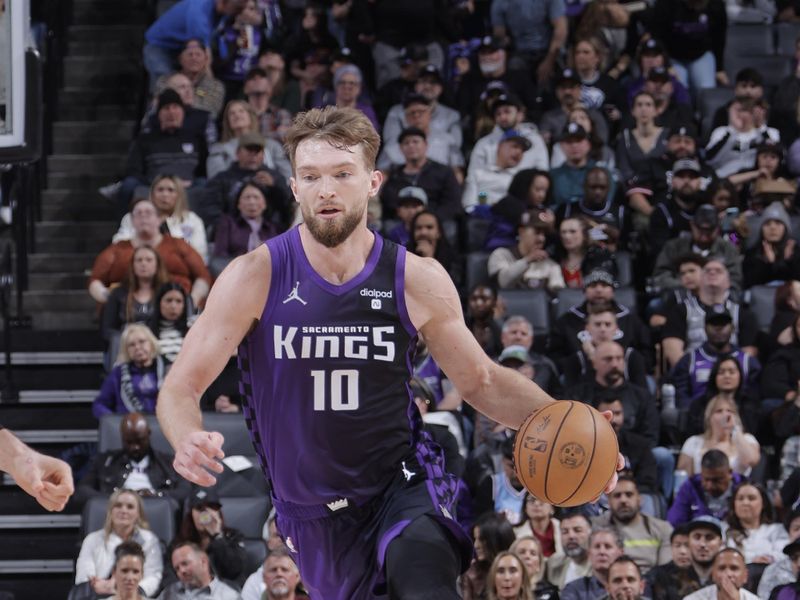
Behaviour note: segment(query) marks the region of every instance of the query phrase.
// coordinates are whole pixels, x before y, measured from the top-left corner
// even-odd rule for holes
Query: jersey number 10
[[[334,411],[351,411],[359,408],[359,371],[352,369],[347,370],[334,370],[329,372],[322,370],[311,370],[314,386],[314,411],[326,411],[326,399],[330,398],[330,409]],[[326,391],[328,378],[330,382],[329,391]]]

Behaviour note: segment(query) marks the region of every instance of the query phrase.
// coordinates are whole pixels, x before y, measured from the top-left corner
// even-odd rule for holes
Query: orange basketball
[[[523,423],[517,432],[514,449],[514,460],[519,479],[528,491],[539,499],[554,505],[567,507],[580,505],[594,500],[601,494],[612,477],[617,466],[618,448],[617,437],[610,424],[598,411],[588,405],[578,401],[562,400],[551,404],[531,414]]]

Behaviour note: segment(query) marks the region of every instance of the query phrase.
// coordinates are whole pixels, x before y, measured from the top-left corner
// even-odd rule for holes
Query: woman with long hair
[[[594,108],[602,111],[610,125],[621,120],[621,111],[625,105],[625,97],[624,92],[616,80],[604,73],[608,56],[607,48],[596,36],[577,39],[572,47],[571,58],[573,67],[581,81],[581,104],[587,108]]]
[[[635,127],[624,129],[617,141],[616,150],[616,164],[623,181],[630,181],[637,175],[647,175],[650,171],[650,165],[655,161],[660,160],[667,150],[668,132],[666,128],[657,126],[655,122],[656,112],[656,100],[649,92],[639,92],[633,99],[631,113],[635,121]],[[651,205],[646,202],[647,207],[636,207],[639,212],[645,212]]]
[[[583,288],[583,283],[581,267],[588,251],[589,243],[588,225],[584,219],[577,217],[572,217],[562,221],[559,227],[559,233],[556,245],[556,260],[560,263],[566,287],[575,288]]]
[[[498,554],[509,549],[515,538],[512,526],[503,515],[488,513],[478,519],[473,528],[474,552],[475,558],[467,571],[462,575],[461,582],[462,595],[464,600],[475,600],[486,597],[487,591],[493,587],[493,583],[488,577],[490,568]]]
[[[113,571],[115,560],[115,550],[125,542],[135,542],[143,549],[143,576],[138,585],[148,595],[154,595],[160,586],[163,569],[163,560],[159,539],[150,529],[144,513],[142,500],[137,493],[131,490],[121,489],[113,493],[109,499],[104,526],[99,530],[90,533],[84,538],[76,564],[76,584],[89,582],[95,593],[102,596],[114,593],[116,586]]]
[[[182,346],[185,335],[188,331],[190,318],[192,311],[190,299],[181,286],[174,283],[166,283],[158,289],[155,297],[153,313],[147,324],[157,340],[161,357],[170,365],[174,362]]]
[[[788,534],[782,523],[774,522],[775,518],[773,506],[765,489],[759,484],[743,482],[734,489],[730,501],[727,519],[729,527],[725,535],[727,545],[741,551],[747,564],[770,564],[784,556],[783,549],[789,542]]]
[[[525,565],[517,554],[511,551],[503,551],[497,555],[491,565],[488,575],[487,596],[488,600],[532,600],[530,578]]]
[[[112,570],[112,576],[115,586],[115,593],[110,600],[146,600],[146,596],[140,593],[141,582],[144,577],[144,569],[145,555],[142,547],[136,541],[124,541],[115,550],[115,560]]]
[[[510,548],[511,552],[517,554],[526,568],[530,580],[529,587],[533,598],[537,600],[558,600],[558,588],[550,583],[544,578],[546,559],[542,551],[541,543],[537,537],[528,535],[517,538]]]
[[[746,387],[746,376],[739,361],[735,355],[720,356],[712,368],[708,378],[705,394],[690,405],[689,410],[688,425],[690,433],[702,433],[704,429],[704,416],[707,405],[711,399],[716,398],[724,399],[734,403],[737,407],[746,431],[755,431],[758,426],[758,418],[760,399],[752,394]]]
[[[451,246],[445,234],[441,220],[433,211],[423,210],[415,215],[411,223],[410,238],[407,248],[413,253],[423,257],[434,258],[450,273],[451,277],[457,285],[461,280],[458,256]]]

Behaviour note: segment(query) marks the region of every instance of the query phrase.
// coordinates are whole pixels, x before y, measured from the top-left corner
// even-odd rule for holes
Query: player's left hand
[[[612,477],[606,487],[603,493],[608,494],[613,491],[617,484],[618,478],[617,472],[625,468],[625,460],[622,454],[618,453],[616,469]],[[601,414],[611,423],[614,414],[610,411],[604,411]]]
[[[30,450],[23,453],[15,459],[12,475],[17,484],[27,493],[36,499],[39,504],[49,511],[62,511],[74,490],[74,484],[70,466],[61,460]]]

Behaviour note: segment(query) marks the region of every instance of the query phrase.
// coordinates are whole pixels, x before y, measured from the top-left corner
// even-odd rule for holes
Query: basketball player
[[[382,597],[448,600],[457,597],[456,578],[469,564],[472,552],[469,540],[453,519],[456,483],[444,470],[440,450],[422,434],[422,422],[408,390],[416,335],[421,335],[433,356],[462,395],[475,408],[509,427],[517,428],[531,412],[553,401],[540,388],[514,371],[500,367],[485,355],[464,324],[459,297],[446,271],[434,260],[419,257],[371,232],[366,225],[368,199],[378,194],[383,176],[374,166],[380,139],[366,117],[357,110],[328,108],[299,114],[286,140],[293,171],[291,186],[305,222],[231,263],[215,284],[203,313],[190,331],[162,389],[156,409],[163,430],[176,452],[175,467],[182,476],[202,486],[213,485],[223,457],[221,434],[204,431],[198,400],[238,346],[245,399],[243,412],[272,489],[278,527],[313,599],[354,600]]]

